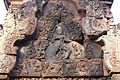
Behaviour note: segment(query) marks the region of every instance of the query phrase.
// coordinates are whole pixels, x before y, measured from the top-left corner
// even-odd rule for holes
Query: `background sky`
[[[0,0],[0,24],[4,24],[4,19],[6,15],[7,11],[5,5],[4,6],[4,1],[2,0]]]
[[[114,21],[115,24],[120,23],[120,0],[114,0],[113,4],[111,8],[111,12],[113,13]]]

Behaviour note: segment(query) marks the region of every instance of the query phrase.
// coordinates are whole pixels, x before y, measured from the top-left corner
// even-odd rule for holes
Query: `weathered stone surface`
[[[112,80],[110,78],[106,78],[103,77],[99,78],[10,78],[13,80]],[[119,78],[118,77],[118,79],[119,79]]]
[[[14,56],[5,55],[1,55],[0,64],[0,73],[8,73],[6,74],[10,73],[10,71],[14,66],[16,61],[16,57]]]
[[[61,61],[57,61],[52,64],[47,63],[45,64],[44,65],[42,73],[42,77],[63,77],[63,62]]]
[[[120,73],[119,61],[120,63],[119,52],[119,25],[115,26],[113,23],[113,19],[112,14],[109,7],[103,3],[98,2],[101,0],[25,0],[18,5],[14,3],[10,8],[6,18],[4,26],[2,30],[0,30],[0,74],[0,78],[7,78],[11,80],[68,80],[110,80],[110,75],[117,72]],[[30,79],[24,77],[31,77]],[[7,77],[8,73],[10,78]],[[20,77],[22,78],[15,78]],[[35,78],[32,77],[39,77]]]
[[[88,42],[85,47],[85,58],[90,59],[102,59],[103,57],[103,53],[101,49],[101,46],[97,44],[92,42]]]
[[[12,5],[8,11],[8,15],[7,13],[5,20],[5,25],[4,23],[3,28],[4,29],[0,30],[1,33],[0,36],[1,34],[0,39],[0,46],[1,44],[0,49],[0,56],[1,54],[0,59],[0,73],[7,75],[8,75],[15,65],[16,63],[16,59],[17,49],[19,48],[15,47],[15,42],[19,39],[23,39],[29,30],[29,33],[33,31],[29,29],[27,29],[28,25],[24,27],[23,26],[23,22],[20,22],[19,18],[16,16],[20,16],[16,14],[18,12],[18,11],[13,8],[13,7]],[[34,25],[36,25],[35,17],[33,18],[34,17],[29,18],[33,21],[32,23],[28,21],[29,23],[27,24],[32,25],[28,27],[30,28],[31,26],[34,30]],[[21,26],[24,31],[22,33],[20,30]],[[35,11],[32,9],[31,9],[31,10]],[[16,13],[15,12],[13,11],[16,11]],[[33,13],[35,13],[34,11]],[[25,23],[24,24],[25,26]],[[1,76],[2,78],[2,75]]]
[[[88,76],[103,76],[104,75],[103,72],[103,66],[100,64],[102,64],[102,60],[98,59],[99,60],[95,59],[91,60],[82,59],[78,60],[80,59],[76,60],[64,60],[63,66],[64,64],[63,71],[63,76],[69,77],[67,76],[72,77]]]
[[[77,60],[69,60],[57,61],[52,64],[46,63],[48,62],[41,64],[38,60],[38,64],[36,61],[34,62],[30,60],[30,61],[34,63],[31,63],[27,61],[21,65],[25,65],[20,67],[22,67],[22,71],[15,72],[16,71],[18,70],[16,69],[11,73],[14,73],[10,76],[20,76],[24,77],[31,76],[41,77],[39,76],[44,77],[78,77],[82,76],[80,77],[85,76],[101,76],[105,75],[103,73],[103,65],[100,64],[102,64],[102,60],[96,60],[98,59],[90,60],[85,59],[81,59]],[[27,67],[28,66],[30,67]]]
[[[7,79],[7,75],[0,75],[0,79],[2,80]]]
[[[120,47],[119,43],[120,45],[119,38],[120,40],[119,32],[118,34],[113,32],[113,35],[110,35],[110,37],[108,37],[109,45],[111,46],[109,48],[110,52],[109,50],[110,56],[110,62],[112,66],[112,71],[115,72],[119,72],[120,70],[119,71],[120,67],[119,69],[119,63],[120,61],[119,56],[120,52],[119,51],[119,45]],[[118,29],[118,31],[116,30],[118,32],[120,31]],[[111,43],[111,41],[112,41],[112,42]]]
[[[111,78],[111,80],[119,80],[120,79],[120,75],[118,74],[113,74]]]
[[[40,61],[32,59],[27,59],[23,61],[22,65],[17,65],[16,65],[14,70],[11,72],[14,73],[10,76],[19,77],[21,76],[22,77],[29,77],[27,76],[31,77],[36,76],[37,77],[41,77],[43,68],[43,65]],[[19,72],[19,70],[18,66],[21,66],[21,70]]]
[[[91,34],[84,33],[85,27],[81,25],[81,23],[78,18],[77,20],[75,17],[81,15],[82,18],[86,17],[86,16],[79,14],[77,11],[78,10],[80,5],[76,2],[78,1],[72,1],[76,3],[74,4],[71,3],[71,2],[67,1],[60,1],[60,3],[58,4],[51,1],[48,1],[48,4],[45,5],[47,6],[46,9],[44,11],[44,15],[40,18],[37,24],[37,26],[33,33],[33,36],[31,33],[32,38],[28,39],[26,35],[27,42],[24,40],[26,43],[26,45],[22,45],[21,48],[18,44],[17,46],[20,48],[18,50],[20,55],[19,58],[16,68],[19,73],[18,75],[24,76],[24,74],[26,74],[30,76],[32,70],[33,74],[31,75],[35,76],[50,77],[70,77],[77,76],[75,77],[86,76],[100,76],[104,75],[103,68],[102,58],[103,55],[101,47],[103,47],[102,46],[94,42],[92,42],[90,38],[84,37],[87,35],[93,35]],[[40,67],[40,69],[41,71],[36,72],[34,61],[36,62],[37,60],[38,65],[36,66]],[[70,6],[70,3],[72,6],[75,7],[77,6],[76,11],[77,12],[72,12],[73,8],[71,7]],[[98,71],[91,73],[94,67]],[[50,7],[49,8],[50,4],[54,4],[54,6]],[[94,25],[93,21],[91,21],[92,25],[90,24],[91,26]],[[68,70],[67,68],[73,69],[74,70]],[[70,2],[69,6],[66,2]],[[100,33],[104,30],[100,30],[99,33]],[[34,37],[37,40],[35,41],[34,42]],[[88,65],[84,65],[88,63],[90,63]],[[22,41],[21,39],[21,41],[18,42],[21,43]],[[67,67],[67,65],[71,65],[70,66]],[[97,34],[94,35],[98,35],[98,32]],[[23,22],[25,20],[24,18]],[[74,65],[76,66],[72,66],[72,65]],[[82,67],[83,65],[84,67],[84,68]],[[80,66],[77,65],[82,65]],[[83,71],[80,70],[82,69]],[[33,73],[35,72],[36,74]],[[97,60],[98,58],[98,62]]]

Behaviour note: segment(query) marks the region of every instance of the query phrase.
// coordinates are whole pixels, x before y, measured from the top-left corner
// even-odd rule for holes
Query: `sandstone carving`
[[[0,47],[0,79],[4,79],[6,78],[12,80],[16,80],[17,77],[20,80],[30,80],[25,77],[29,77],[34,80],[91,80],[110,80],[111,74],[115,73],[120,71],[119,62],[120,62],[119,53],[119,25],[116,26],[112,24],[113,20],[112,14],[110,11],[110,7],[108,6],[100,0],[26,0],[19,4],[12,4],[6,17],[4,26],[2,30],[0,30],[0,42],[1,46]]]

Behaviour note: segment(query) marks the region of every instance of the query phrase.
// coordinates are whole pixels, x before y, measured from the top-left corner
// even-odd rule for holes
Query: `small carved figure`
[[[50,44],[47,48],[45,52],[46,54],[46,58],[47,56],[48,61],[53,62],[54,58],[56,61],[57,57],[56,56],[59,51],[64,50],[66,51],[65,58],[68,58],[69,54],[70,54],[69,47],[63,43],[67,42],[71,42],[70,41],[65,35],[63,35],[62,25],[61,27],[62,23],[61,23],[57,25],[56,28],[55,32],[54,32],[52,40]]]

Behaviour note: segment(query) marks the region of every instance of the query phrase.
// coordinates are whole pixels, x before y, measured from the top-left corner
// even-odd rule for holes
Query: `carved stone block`
[[[89,76],[89,77],[92,76],[103,76],[104,75],[102,61],[101,59],[94,59],[90,60],[84,59],[80,59],[76,60],[65,60],[63,64],[64,65],[63,68],[63,76],[68,77],[76,77]]]
[[[43,64],[43,63],[37,60],[33,59],[28,59],[24,60],[24,61],[21,66],[23,68],[21,70],[17,69],[19,70],[15,69],[13,70],[11,76],[12,76],[16,77],[14,76],[18,77],[19,76],[24,77],[28,77],[29,76],[34,77],[32,76],[41,77],[42,76]]]
[[[0,61],[0,74],[3,73],[7,74],[11,72],[9,71],[14,68],[13,67],[15,66],[16,58],[16,56],[2,55],[1,54]]]
[[[63,62],[61,61],[55,61],[53,64],[45,63],[44,66],[42,73],[42,77],[63,77]]]
[[[64,59],[66,60],[61,61],[57,61],[52,64],[49,64],[45,65],[45,68],[43,68],[42,77],[77,77],[90,76],[88,77],[93,76],[102,76],[104,75],[102,61],[101,59],[94,59],[90,60],[86,59],[70,60]]]

